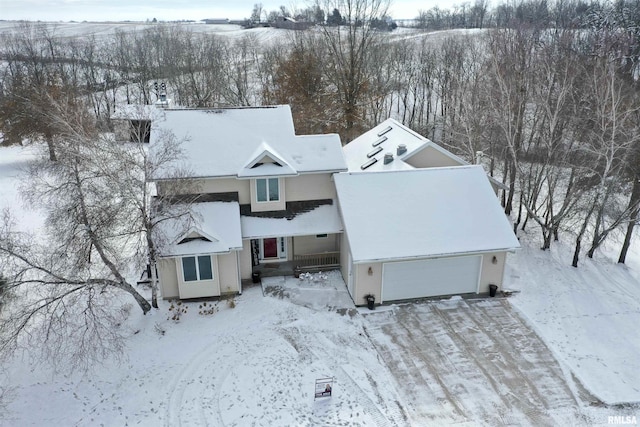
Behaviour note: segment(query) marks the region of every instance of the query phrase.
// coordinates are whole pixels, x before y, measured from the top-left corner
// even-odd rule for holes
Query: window
[[[375,158],[371,158],[371,159],[362,165],[361,164],[361,169],[364,170],[368,168],[377,162],[377,159]]]
[[[386,136],[382,136],[382,137],[372,143],[373,148],[378,146],[384,142],[388,139]]]
[[[387,133],[391,131],[393,127],[389,126],[382,130],[383,131],[378,132],[377,136],[382,136]]]
[[[271,178],[267,179],[256,179],[256,194],[258,202],[268,202],[279,201],[279,182],[278,178]]]
[[[203,256],[191,257],[183,257],[182,260],[183,276],[185,282],[203,280],[213,280],[213,275],[211,258],[208,254]]]
[[[367,158],[371,158],[382,151],[382,147],[377,147],[377,148],[367,154]]]
[[[319,239],[323,239],[328,238],[328,234],[319,234],[315,236],[317,237],[315,238]]]

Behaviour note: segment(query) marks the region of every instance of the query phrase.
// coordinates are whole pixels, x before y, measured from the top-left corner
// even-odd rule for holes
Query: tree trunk
[[[45,135],[45,139],[48,147],[50,161],[57,161],[57,157],[56,154],[53,140],[53,136],[48,133]]]
[[[145,315],[151,310],[151,306],[147,299],[138,292],[137,292],[135,288],[125,281],[121,281],[118,287],[123,290],[127,292],[134,298]]]
[[[509,190],[505,207],[505,214],[510,215],[512,210],[513,200],[514,195],[515,191],[516,169],[514,162],[510,162],[509,179]]]
[[[581,242],[584,235],[586,231],[590,218],[595,208],[595,204],[592,204],[590,209],[587,214],[583,222],[579,232],[576,238],[576,244],[573,257],[572,266],[576,268],[578,267],[579,255],[581,247]]]
[[[542,235],[543,233],[543,245],[541,248],[542,250],[546,250],[550,249],[551,240],[553,234],[551,230],[543,230]]]
[[[635,177],[633,188],[629,204],[631,211],[630,217],[621,251],[619,256],[618,263],[625,263],[627,254],[631,241],[634,229],[640,213],[640,172]]]
[[[152,291],[151,304],[153,308],[158,309],[157,292],[157,282],[156,267],[155,260],[153,261],[150,260],[149,268],[150,268],[151,289]]]
[[[603,220],[603,208],[599,207],[597,214],[596,221],[594,226],[593,237],[590,249],[588,250],[587,255],[589,258],[593,258],[595,251],[600,245],[604,239],[603,235],[599,231],[601,225]],[[603,206],[606,202],[606,197],[603,203]]]
[[[572,262],[572,266],[576,268],[578,267],[579,255],[581,247],[582,234],[580,234],[576,239],[576,243]]]
[[[523,195],[522,193],[520,194],[519,203],[518,214],[516,222],[514,224],[514,233],[517,233],[517,228],[519,224],[520,224],[522,219],[523,203]]]

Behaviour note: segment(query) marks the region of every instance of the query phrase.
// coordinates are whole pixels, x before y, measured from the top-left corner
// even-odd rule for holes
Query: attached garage
[[[482,256],[470,256],[466,257],[440,258],[400,262],[388,262],[383,264],[382,291],[382,302],[419,298],[426,296],[434,296],[473,293],[477,293],[481,272]]]
[[[366,304],[367,297],[373,295],[376,303],[380,303],[435,296],[488,292],[490,285],[502,286],[506,253],[518,248],[519,244],[482,167],[474,165],[465,166],[374,172],[365,172],[334,175],[345,233],[341,251],[348,251],[348,256],[342,257],[342,271],[353,301],[358,305]]]

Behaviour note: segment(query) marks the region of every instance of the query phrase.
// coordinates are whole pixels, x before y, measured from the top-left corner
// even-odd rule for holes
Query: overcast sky
[[[144,21],[148,19],[169,20],[219,18],[240,19],[249,17],[254,4],[260,2],[267,11],[275,10],[280,6],[304,8],[313,3],[305,0],[293,2],[289,0],[126,0],[0,0],[0,19],[9,20],[75,21],[139,20]],[[394,0],[389,14],[396,19],[414,18],[420,9],[426,10],[436,5],[447,7],[464,2],[463,0],[452,2],[445,0]]]

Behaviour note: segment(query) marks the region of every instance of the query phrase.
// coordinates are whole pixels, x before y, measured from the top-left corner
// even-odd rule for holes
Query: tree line
[[[545,249],[563,228],[580,231],[576,240],[576,257],[585,234],[590,236],[589,257],[612,230],[628,225],[628,240],[637,219],[638,129],[638,83],[640,48],[640,10],[621,0],[613,4],[590,3],[590,29],[551,28],[547,19],[525,19],[516,13],[509,27],[492,30],[473,37],[454,34],[445,38],[395,38],[366,25],[322,26],[308,31],[292,32],[279,43],[264,43],[250,33],[237,39],[190,31],[187,26],[155,25],[138,32],[116,31],[113,37],[80,39],[55,37],[55,26],[25,23],[15,32],[2,35],[1,57],[4,61],[0,90],[0,126],[5,144],[18,143],[27,138],[41,138],[49,144],[51,159],[55,159],[55,124],[46,119],[47,102],[72,95],[86,100],[101,130],[110,130],[109,117],[118,103],[149,104],[156,100],[160,81],[175,104],[186,107],[246,106],[283,103],[291,104],[298,133],[339,132],[344,144],[390,115],[473,162],[480,150],[490,161],[491,172],[501,175],[510,189],[504,192],[503,203],[508,214],[516,207],[516,226],[526,227],[531,219],[541,227]],[[381,20],[388,11],[385,0],[325,3],[327,13],[341,4],[344,23]],[[550,9],[546,2],[522,2],[508,6],[517,9]],[[553,10],[583,10],[580,1],[554,3]],[[624,262],[628,243],[621,249],[620,262]],[[628,194],[626,206],[619,200]]]

